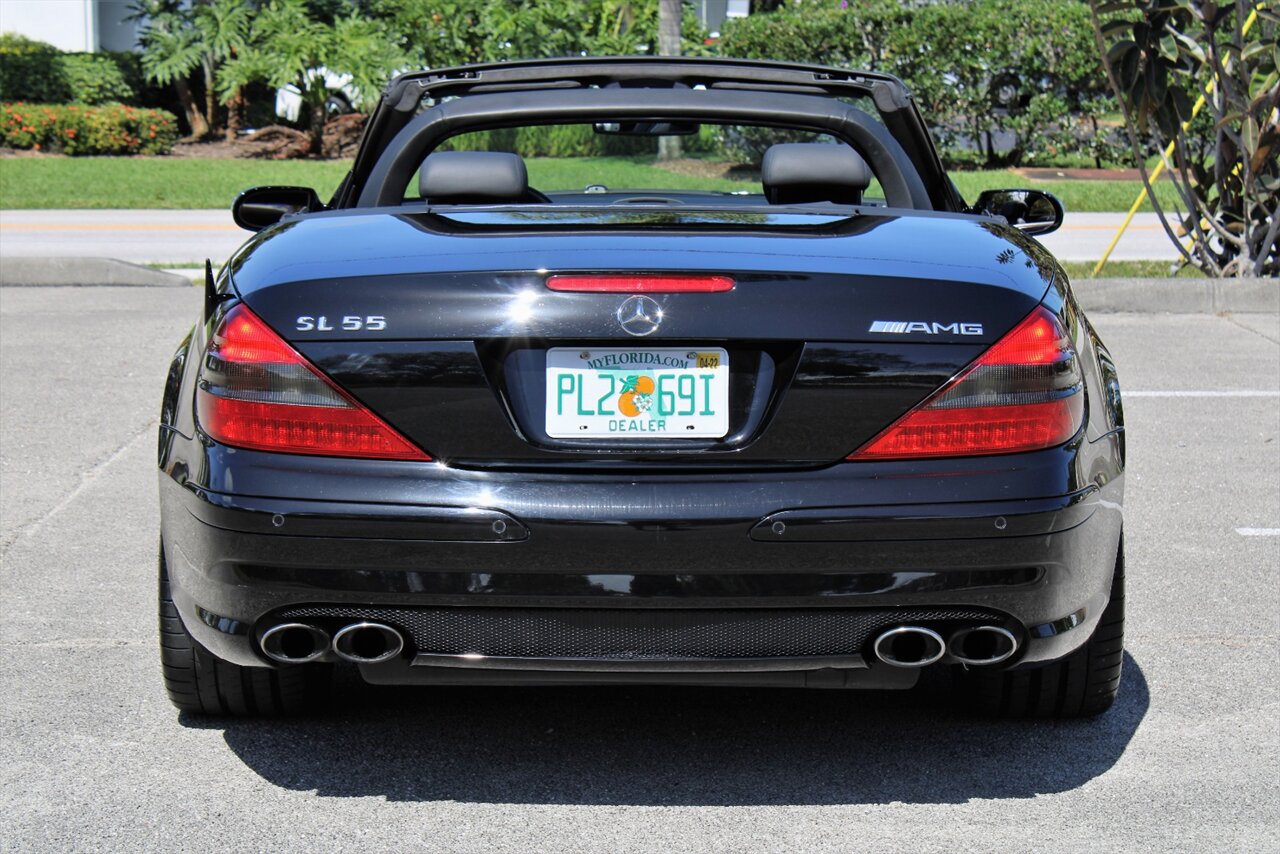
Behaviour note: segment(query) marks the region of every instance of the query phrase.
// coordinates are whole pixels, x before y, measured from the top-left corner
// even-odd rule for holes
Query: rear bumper
[[[191,634],[218,656],[243,665],[270,666],[256,645],[260,633],[286,616],[322,609],[333,622],[358,613],[404,623],[439,608],[488,616],[527,612],[583,618],[625,610],[659,612],[811,615],[814,626],[835,617],[907,618],[923,609],[981,613],[1017,632],[1022,642],[1014,664],[1056,660],[1084,643],[1106,604],[1120,529],[1120,478],[1101,479],[1052,497],[911,504],[911,484],[896,483],[897,503],[844,503],[853,497],[886,498],[868,492],[869,469],[859,466],[745,479],[693,474],[660,477],[536,475],[506,476],[422,466],[413,503],[377,503],[358,490],[299,490],[310,495],[350,494],[356,501],[316,501],[295,497],[261,498],[213,491],[161,472],[163,535],[175,602]],[[361,668],[369,681],[714,682],[723,677],[739,684],[868,684],[886,687],[907,677],[872,666],[860,635],[846,635],[858,649],[816,646],[806,667],[806,649],[782,644],[776,653],[726,649],[727,658],[636,666],[617,659],[600,665],[554,666],[496,652],[483,668],[431,657],[468,651],[438,648],[406,631],[412,641],[404,659]],[[384,488],[395,483],[393,464],[373,463],[367,469]],[[793,667],[767,666],[770,657],[802,659]],[[923,482],[917,494],[937,497],[941,491]],[[260,462],[271,456],[240,453]]]

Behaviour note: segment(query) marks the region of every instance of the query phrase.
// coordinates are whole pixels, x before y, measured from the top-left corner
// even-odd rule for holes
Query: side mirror
[[[324,210],[324,205],[312,188],[283,186],[266,186],[244,190],[235,199],[232,205],[233,221],[241,228],[256,232],[275,224],[285,217],[296,213]]]
[[[1064,208],[1060,201],[1050,193],[1037,190],[1025,190],[1008,189],[983,191],[969,212],[1003,217],[1009,224],[1030,235],[1048,234],[1058,229],[1063,224]]]

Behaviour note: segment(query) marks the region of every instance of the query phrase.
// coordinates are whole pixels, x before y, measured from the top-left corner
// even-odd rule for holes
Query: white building
[[[63,51],[76,52],[95,52],[100,50],[129,51],[137,48],[138,22],[124,20],[129,16],[131,3],[127,0],[0,0],[0,32],[13,32],[52,44]],[[749,14],[750,0],[690,0],[702,24],[710,31],[718,31],[726,18],[744,17]]]
[[[747,17],[750,12],[750,0],[693,0],[693,5],[697,12],[700,22],[709,32],[716,33],[721,29],[726,18]]]
[[[126,0],[0,0],[0,32],[14,32],[30,38],[49,43],[62,50],[70,52],[131,51],[137,47],[137,22],[124,20],[129,16],[131,3]]]

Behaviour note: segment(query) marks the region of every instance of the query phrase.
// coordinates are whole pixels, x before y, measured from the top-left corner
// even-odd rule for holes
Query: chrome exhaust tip
[[[1004,661],[1014,655],[1018,647],[1018,641],[1012,633],[1002,627],[991,625],[986,625],[959,629],[951,635],[948,646],[953,657],[962,664],[979,666],[996,664]]]
[[[902,626],[887,630],[879,635],[874,642],[873,651],[879,660],[891,666],[907,668],[918,668],[927,666],[940,660],[946,654],[946,645],[942,637],[936,632],[927,628],[915,626]]]
[[[348,625],[337,632],[333,637],[332,648],[336,655],[346,661],[363,664],[379,663],[396,657],[404,649],[404,640],[400,633],[392,627],[380,623],[362,622]]]
[[[264,632],[259,641],[263,653],[272,660],[284,664],[300,664],[314,661],[327,653],[330,647],[330,638],[327,632],[317,627],[299,623],[286,623],[271,627]]]

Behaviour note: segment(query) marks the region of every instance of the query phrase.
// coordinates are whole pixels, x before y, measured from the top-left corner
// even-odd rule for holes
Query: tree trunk
[[[1099,135],[1099,125],[1096,115],[1090,115],[1089,120],[1091,123],[1093,136],[1095,147],[1094,157],[1095,163],[1095,168],[1099,169],[1103,168],[1102,160],[1099,152],[1096,147],[1097,142]]]
[[[321,100],[320,102],[311,104],[308,111],[308,124],[309,146],[308,155],[317,157],[321,156],[323,149],[323,134],[326,117],[325,101]]]
[[[658,51],[661,56],[679,56],[681,52],[681,40],[682,0],[659,0]],[[679,136],[663,136],[659,138],[658,159],[661,161],[679,159],[681,155],[681,145]]]
[[[218,126],[217,105],[216,93],[214,87],[214,71],[210,62],[206,60],[202,63],[203,71],[205,95],[205,118],[209,132],[213,132]]]
[[[239,132],[245,126],[245,111],[246,103],[241,89],[237,89],[235,93],[227,103],[227,120],[225,138],[226,142],[236,142]]]
[[[175,78],[174,85],[191,131],[191,137],[198,139],[205,138],[209,132],[209,126],[202,111],[197,104],[188,82],[183,78]]]

